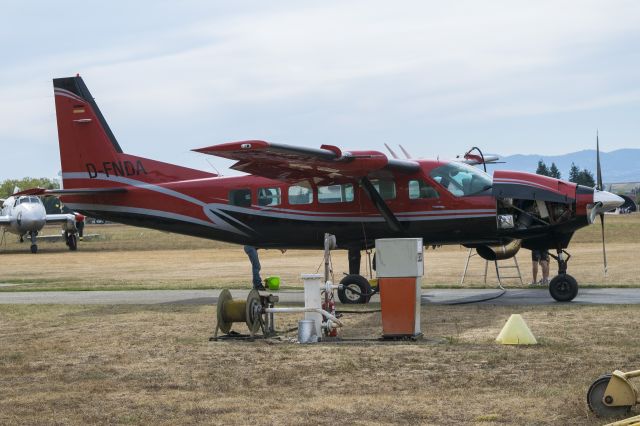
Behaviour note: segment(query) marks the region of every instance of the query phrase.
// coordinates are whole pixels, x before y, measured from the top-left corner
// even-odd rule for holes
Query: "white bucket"
[[[306,319],[304,320],[299,320],[298,325],[298,342],[303,344],[310,343],[314,343],[318,342],[318,337],[316,333],[315,321]]]

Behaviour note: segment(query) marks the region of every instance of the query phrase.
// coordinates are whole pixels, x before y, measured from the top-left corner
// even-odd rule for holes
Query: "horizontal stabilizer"
[[[469,165],[488,164],[505,163],[497,160],[501,157],[494,155],[489,155],[483,156],[471,154],[466,153],[461,159],[459,155],[456,159],[458,161]]]
[[[115,193],[123,193],[127,192],[127,188],[87,188],[65,189],[54,189],[34,188],[25,190],[12,195],[17,196],[26,195],[41,196],[54,196],[77,195],[98,195],[108,193],[110,194]]]

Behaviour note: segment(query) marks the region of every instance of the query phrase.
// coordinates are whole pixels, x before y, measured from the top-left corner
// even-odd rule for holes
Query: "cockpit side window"
[[[435,199],[439,198],[438,192],[430,185],[425,182],[421,179],[415,180],[409,180],[408,185],[409,199]]]
[[[449,192],[457,197],[477,195],[491,188],[492,186],[492,180],[487,174],[475,168],[462,163],[452,162],[433,169],[430,173],[430,177]]]

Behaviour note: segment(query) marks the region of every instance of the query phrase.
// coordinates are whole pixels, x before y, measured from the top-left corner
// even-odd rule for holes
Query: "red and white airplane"
[[[232,168],[249,174],[245,176],[220,177],[215,174],[139,157],[124,153],[81,77],[53,79],[64,190],[23,190],[28,195],[59,195],[68,207],[89,216],[122,223],[263,248],[323,248],[324,233],[334,234],[341,248],[349,251],[349,274],[343,281],[345,288],[359,288],[350,298],[341,293],[341,299],[348,302],[365,302],[371,290],[367,281],[359,275],[361,250],[373,247],[376,238],[421,237],[428,245],[459,244],[475,248],[486,259],[513,256],[519,248],[554,250],[560,273],[550,283],[550,293],[557,301],[570,301],[577,295],[577,281],[566,273],[568,256],[565,251],[575,231],[593,222],[596,216],[619,206],[624,200],[611,193],[547,177],[521,172],[495,171],[492,177],[463,162],[457,161],[391,159],[379,151],[346,151],[328,144],[316,149],[253,140],[223,144],[194,150],[201,153],[237,160]]]

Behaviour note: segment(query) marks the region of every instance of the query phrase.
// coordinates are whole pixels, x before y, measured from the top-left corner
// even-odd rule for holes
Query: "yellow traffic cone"
[[[520,314],[512,314],[496,339],[497,342],[502,344],[523,345],[533,345],[537,344],[537,341],[533,334]]]

